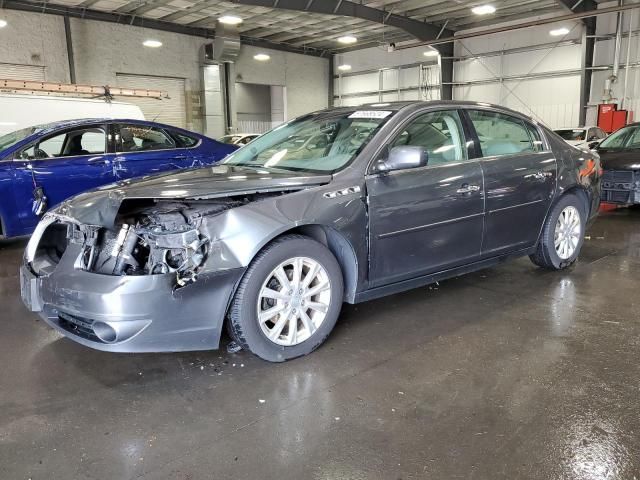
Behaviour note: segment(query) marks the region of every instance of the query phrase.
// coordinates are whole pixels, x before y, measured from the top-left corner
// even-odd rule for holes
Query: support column
[[[592,72],[591,68],[593,65],[595,44],[596,22],[596,17],[585,19],[582,33],[581,56],[581,68],[579,125],[583,127],[586,123],[587,111],[587,107],[590,100],[592,79]]]
[[[68,60],[70,81],[71,84],[77,84],[76,80],[75,63],[74,58],[72,36],[71,34],[70,19],[68,16],[64,16],[64,27],[66,40],[66,44]]]
[[[335,55],[331,54],[329,58],[329,65],[328,72],[329,76],[328,91],[328,107],[330,108],[334,106],[334,86],[335,64],[334,66],[335,59]]]
[[[453,83],[454,59],[453,61],[454,53],[454,42],[446,43],[437,47],[440,53],[439,61],[441,84],[441,88],[440,95],[442,100],[453,100],[453,88],[452,81]]]

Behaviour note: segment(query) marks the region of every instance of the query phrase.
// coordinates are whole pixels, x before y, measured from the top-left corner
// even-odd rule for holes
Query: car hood
[[[124,200],[135,199],[155,199],[202,200],[249,194],[285,191],[296,191],[310,187],[330,183],[332,175],[322,174],[296,173],[289,171],[274,169],[248,168],[222,165],[211,167],[185,170],[175,173],[168,173],[124,181],[81,194],[63,203],[53,210],[51,214],[64,216],[86,224],[112,227],[121,204]]]
[[[598,150],[601,160],[602,165],[605,170],[640,170],[640,150],[622,151],[616,151]]]

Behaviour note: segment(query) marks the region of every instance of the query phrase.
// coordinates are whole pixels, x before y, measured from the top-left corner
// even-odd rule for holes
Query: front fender
[[[326,198],[326,187],[319,187],[279,196],[260,199],[246,205],[232,209],[206,220],[203,227],[211,242],[209,257],[205,266],[206,271],[215,271],[247,267],[258,253],[269,243],[279,236],[293,230],[301,231],[310,226],[319,226],[329,231],[335,231],[350,245],[355,257],[355,266],[357,273],[356,285],[361,286],[366,279],[367,273],[367,216],[366,207],[360,192],[337,198]]]

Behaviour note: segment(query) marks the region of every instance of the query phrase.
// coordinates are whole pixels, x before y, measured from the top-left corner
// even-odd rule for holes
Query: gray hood
[[[175,173],[168,173],[124,181],[81,194],[59,205],[51,213],[70,217],[81,223],[112,227],[122,201],[130,199],[156,199],[199,200],[228,197],[230,196],[277,191],[295,191],[310,187],[330,183],[332,175],[321,174],[297,173],[278,169],[250,168],[219,165],[214,167],[186,170]]]

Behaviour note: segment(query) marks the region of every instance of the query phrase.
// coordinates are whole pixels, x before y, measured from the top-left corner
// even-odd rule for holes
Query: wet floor
[[[206,352],[179,354],[118,355],[93,351],[60,337],[21,306],[16,270],[25,241],[0,242],[0,479],[356,479],[640,479],[640,210],[620,210],[602,215],[590,231],[580,263],[563,273],[544,272],[523,259],[422,289],[355,306],[346,306],[334,332],[322,348],[308,357],[281,365],[267,364],[246,353]]]

